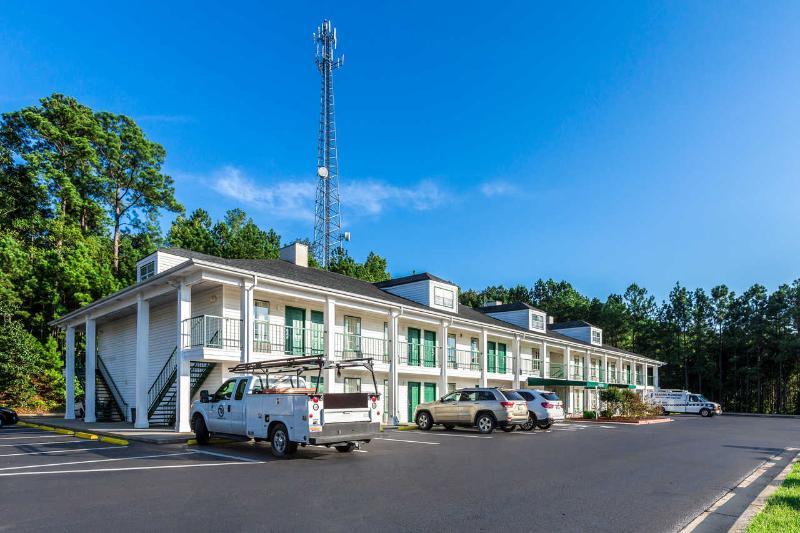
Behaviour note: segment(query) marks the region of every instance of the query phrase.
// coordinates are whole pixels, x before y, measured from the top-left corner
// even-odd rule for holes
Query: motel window
[[[540,349],[537,347],[532,347],[531,350],[531,354],[533,359],[539,359],[540,357]]]
[[[258,321],[269,322],[269,317],[270,305],[268,301],[260,300],[254,300],[254,320]]]
[[[310,379],[312,387],[315,388],[318,393],[325,393],[324,386],[324,377],[318,376],[311,376]]]
[[[453,291],[440,287],[434,287],[434,304],[440,306],[450,308],[454,308],[454,295]]]
[[[592,335],[592,343],[599,344],[601,343],[601,332],[597,330],[592,330],[591,337]]]
[[[143,281],[155,275],[155,261],[150,261],[141,265],[139,268],[139,281]]]
[[[544,323],[544,319],[543,315],[536,313],[530,313],[530,329],[544,331],[545,328]]]
[[[345,377],[344,380],[345,389],[344,393],[356,393],[361,392],[361,378],[355,378]]]
[[[345,350],[348,352],[361,352],[361,321],[360,317],[346,316],[344,318],[345,344]]]
[[[452,392],[456,390],[456,383],[448,383],[447,386],[448,392]]]

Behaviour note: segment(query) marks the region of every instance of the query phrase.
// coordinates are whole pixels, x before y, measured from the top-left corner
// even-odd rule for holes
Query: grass
[[[747,533],[771,533],[778,532],[785,533],[800,532],[800,462],[797,462],[782,484],[769,498],[765,507],[753,520],[747,529]]]

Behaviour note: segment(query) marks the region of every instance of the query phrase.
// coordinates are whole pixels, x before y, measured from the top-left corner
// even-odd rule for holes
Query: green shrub
[[[585,410],[584,412],[583,410],[583,418],[586,419],[595,419],[596,417],[596,412],[594,411]]]

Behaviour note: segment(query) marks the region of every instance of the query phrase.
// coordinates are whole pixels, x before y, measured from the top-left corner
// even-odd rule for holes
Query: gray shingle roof
[[[477,308],[481,312],[485,313],[502,312],[520,310],[534,310],[540,312],[544,312],[544,311],[524,302],[514,302],[510,303],[497,305],[487,305]]]
[[[384,288],[391,287],[425,280],[429,280],[455,285],[454,283],[443,279],[428,273],[420,273],[384,281],[375,283],[375,287]]]
[[[597,327],[583,320],[575,320],[571,321],[566,321],[548,325],[548,329],[553,330],[567,329],[571,328],[590,327]]]

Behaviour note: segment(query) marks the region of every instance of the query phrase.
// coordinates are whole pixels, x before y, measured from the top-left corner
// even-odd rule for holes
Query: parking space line
[[[406,431],[402,433],[411,434],[435,436],[455,437],[466,438],[489,439],[494,438],[490,436],[457,434],[452,433],[436,432],[407,431]]]
[[[383,437],[376,437],[372,440],[379,440],[399,442],[410,443],[424,444],[433,445],[438,445],[442,443],[436,442],[418,441],[414,440],[410,440],[398,439]]]
[[[245,462],[255,463],[264,462],[259,460],[241,456],[205,450],[201,450],[191,450],[190,453],[195,453],[202,454],[224,458],[229,459],[237,460]]]
[[[6,454],[0,454],[0,457],[24,456],[29,455],[41,455],[63,453],[85,451],[108,449],[123,449],[127,447],[123,446],[100,446],[102,447],[70,449],[66,449],[45,451],[26,452]]]
[[[57,438],[71,435],[61,435],[63,434],[51,435],[35,434],[32,436],[22,436],[4,437],[0,437],[0,440],[6,440],[25,439],[48,438]]]
[[[41,464],[9,467],[0,468],[0,471],[17,470],[69,465],[108,462],[142,459],[149,459],[154,458],[187,455],[194,453],[190,451],[189,452],[185,452],[162,454],[158,454],[126,457],[97,459],[80,461],[74,461],[58,463]]]
[[[74,439],[72,440],[68,440],[55,442],[51,441],[47,442],[34,442],[32,443],[28,442],[24,443],[6,444],[0,444],[0,447],[30,446],[37,445],[49,445],[66,444],[81,443],[85,443],[85,441],[70,436],[64,435],[59,435],[60,437],[64,437]]]
[[[258,461],[255,463],[250,463],[235,461],[229,462],[205,463],[194,464],[149,466],[131,467],[108,468],[72,470],[23,472],[0,473],[0,477],[23,476],[43,475],[52,474],[73,474],[81,473],[114,472],[164,469],[194,468],[199,467],[227,466],[253,464],[262,464],[267,461]]]

